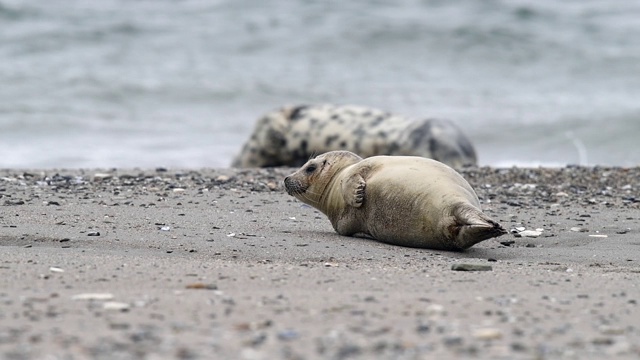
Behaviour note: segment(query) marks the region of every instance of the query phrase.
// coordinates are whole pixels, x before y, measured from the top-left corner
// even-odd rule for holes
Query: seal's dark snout
[[[289,195],[291,195],[291,191],[292,187],[290,176],[286,176],[284,179],[284,185],[286,190]]]

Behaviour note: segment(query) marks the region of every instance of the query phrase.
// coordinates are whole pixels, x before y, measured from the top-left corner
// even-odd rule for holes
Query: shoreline
[[[481,358],[634,358],[640,355],[640,286],[640,167],[481,168],[460,171],[478,193],[484,211],[508,229],[543,229],[539,237],[515,237],[512,233],[483,242],[462,253],[398,247],[370,240],[337,236],[325,216],[284,193],[281,180],[294,169],[120,169],[0,170],[0,304],[0,357],[35,359],[49,355],[73,358],[202,358],[221,357],[247,359],[288,358],[439,358],[451,356]],[[491,271],[467,272],[450,270],[453,264],[491,265]],[[82,294],[94,294],[94,299],[77,300]]]

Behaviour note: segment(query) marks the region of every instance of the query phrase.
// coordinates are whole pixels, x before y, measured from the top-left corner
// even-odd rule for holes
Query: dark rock
[[[492,271],[492,266],[488,265],[472,264],[466,264],[462,263],[464,264],[453,264],[451,268],[451,270],[458,271]]]
[[[299,337],[299,333],[295,330],[290,329],[283,331],[279,332],[277,336],[279,340],[286,341],[294,340],[295,339]]]

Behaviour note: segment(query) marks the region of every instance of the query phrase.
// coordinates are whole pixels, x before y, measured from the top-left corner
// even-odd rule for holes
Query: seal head
[[[284,179],[285,188],[288,194],[294,196],[299,200],[324,212],[322,204],[327,198],[328,193],[327,188],[332,182],[336,174],[351,165],[358,163],[362,158],[355,154],[347,151],[334,151],[316,157],[310,160],[306,163],[297,171]]]

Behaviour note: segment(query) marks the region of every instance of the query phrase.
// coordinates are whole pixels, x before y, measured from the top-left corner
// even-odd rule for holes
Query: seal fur
[[[355,154],[345,151],[333,151],[318,156],[310,160],[298,170],[284,179],[286,191],[301,201],[318,209],[328,217],[337,233],[348,236],[365,236],[391,244],[412,247],[448,250],[461,250],[466,249],[481,241],[506,234],[504,228],[481,211],[477,195],[465,179],[449,166],[430,159],[408,156],[376,156],[364,159]]]

